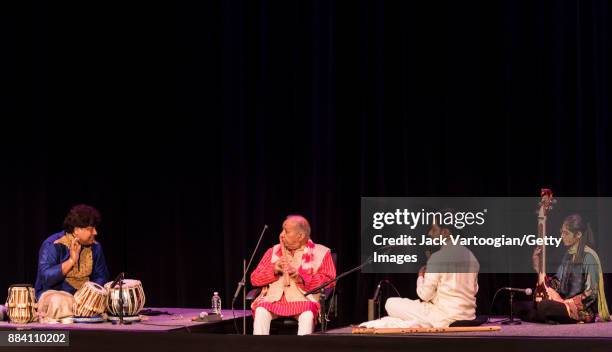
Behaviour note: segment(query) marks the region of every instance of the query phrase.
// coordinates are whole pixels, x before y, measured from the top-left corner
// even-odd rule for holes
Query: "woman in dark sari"
[[[561,232],[563,243],[567,250],[554,277],[547,277],[546,284],[549,299],[538,303],[535,307],[531,304],[517,304],[517,314],[524,320],[553,323],[563,323],[594,322],[598,314],[601,321],[610,321],[610,317],[605,296],[602,270],[598,255],[589,245],[593,243],[593,235],[589,224],[584,221],[579,214],[569,215],[564,221]],[[541,247],[534,252],[534,264],[539,262]]]

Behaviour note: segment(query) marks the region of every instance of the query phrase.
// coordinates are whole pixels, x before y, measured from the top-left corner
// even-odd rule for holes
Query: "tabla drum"
[[[123,292],[123,313],[124,317],[138,317],[138,314],[144,306],[145,302],[145,294],[141,282],[138,280],[126,279],[123,280],[122,289],[119,288],[119,284],[112,288],[110,287],[112,282],[105,283],[105,287],[109,293],[106,303],[106,307],[109,314],[113,316],[119,316],[120,308],[120,292]]]
[[[77,317],[92,317],[97,316],[105,312],[106,308],[106,302],[108,297],[108,293],[106,289],[100,285],[94,282],[86,282],[74,295],[75,302],[74,307],[74,315]]]
[[[28,284],[17,284],[9,286],[6,304],[7,314],[11,322],[23,324],[35,321],[37,319],[36,312],[36,300],[34,288]]]

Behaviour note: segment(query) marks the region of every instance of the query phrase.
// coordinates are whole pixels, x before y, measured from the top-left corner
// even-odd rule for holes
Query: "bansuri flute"
[[[476,327],[455,327],[437,328],[429,327],[407,328],[374,328],[356,327],[352,327],[351,334],[398,334],[421,333],[436,333],[459,332],[478,332],[497,331],[501,330],[501,326],[478,326]]]
[[[283,257],[289,264],[290,260],[290,259],[288,255],[288,251],[282,238],[280,243]],[[289,287],[291,284],[291,280],[287,271],[284,267],[283,269],[283,282],[285,287]]]

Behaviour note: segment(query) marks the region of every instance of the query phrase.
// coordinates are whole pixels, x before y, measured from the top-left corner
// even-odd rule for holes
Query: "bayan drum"
[[[122,291],[123,301],[123,309],[122,309],[124,317],[138,317],[138,314],[144,306],[145,302],[145,294],[141,282],[137,280],[125,279],[122,284],[122,289],[119,288],[119,284],[112,288],[111,289],[112,282],[106,283],[104,287],[106,288],[109,294],[107,300],[106,308],[109,314],[116,317],[119,316],[120,308],[120,294]]]
[[[86,282],[74,295],[75,302],[74,309],[74,315],[77,317],[92,317],[97,316],[105,312],[106,308],[106,302],[108,297],[108,293],[106,289],[100,285],[94,282]]]
[[[11,322],[23,324],[37,320],[36,309],[35,289],[30,284],[16,284],[9,286],[6,304],[7,314]]]

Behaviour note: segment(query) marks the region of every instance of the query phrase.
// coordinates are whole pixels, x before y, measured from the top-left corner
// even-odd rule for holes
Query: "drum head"
[[[101,294],[105,294],[106,293],[106,289],[100,285],[94,282],[86,282],[83,287],[87,286],[91,289]]]
[[[142,286],[140,281],[138,280],[130,279],[127,279],[123,280],[123,287],[130,288],[136,287],[138,286]]]

